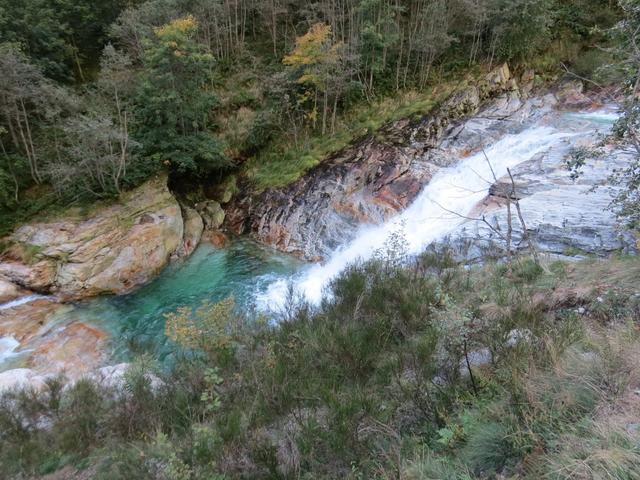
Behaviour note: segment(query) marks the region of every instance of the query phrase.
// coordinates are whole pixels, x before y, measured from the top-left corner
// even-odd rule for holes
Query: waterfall
[[[50,298],[43,295],[33,294],[35,295],[30,295],[19,298],[0,305],[0,311],[9,309],[17,307],[31,302],[40,299],[45,299]]]
[[[378,251],[384,250],[394,232],[401,231],[405,240],[408,254],[418,254],[434,241],[442,238],[466,221],[473,208],[487,196],[490,185],[494,182],[494,177],[499,178],[507,175],[507,170],[527,161],[556,147],[563,151],[569,147],[571,138],[585,133],[585,129],[561,128],[533,125],[516,134],[508,134],[492,145],[470,157],[460,159],[456,165],[441,169],[424,188],[409,208],[394,218],[381,225],[362,227],[352,241],[337,250],[323,263],[310,266],[295,276],[274,282],[263,295],[258,295],[257,303],[259,307],[269,310],[283,305],[289,290],[289,284],[294,284],[294,290],[316,305],[321,299],[324,287],[349,264],[355,261],[371,259]],[[589,112],[591,113],[565,115],[571,128],[578,120],[589,123],[588,130],[592,135],[599,125],[606,124],[608,128],[617,116],[609,112]]]
[[[10,336],[8,337],[0,337],[0,364],[1,364],[13,356],[17,354],[15,352],[20,344],[14,337]]]

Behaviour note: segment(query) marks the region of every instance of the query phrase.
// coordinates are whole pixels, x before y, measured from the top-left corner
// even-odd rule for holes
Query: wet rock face
[[[196,209],[201,216],[204,222],[204,226],[209,230],[216,230],[223,224],[225,217],[225,213],[220,204],[220,203],[214,200],[209,200],[207,201],[201,202],[195,205]]]
[[[285,252],[292,253],[309,260],[320,260],[340,245],[353,238],[359,226],[369,224],[380,224],[407,207],[439,168],[449,165],[467,150],[475,148],[482,138],[477,132],[465,131],[465,125],[460,119],[477,113],[483,104],[491,99],[491,110],[487,110],[485,123],[475,127],[483,133],[489,125],[522,106],[521,95],[511,77],[508,67],[504,65],[490,74],[479,85],[466,87],[446,101],[436,114],[415,122],[401,120],[385,128],[374,137],[367,138],[327,160],[292,185],[282,189],[267,191],[255,197],[247,195],[226,207],[225,227],[237,234],[249,233],[257,240]]]
[[[16,285],[1,277],[0,278],[0,304],[13,300],[17,298],[21,295],[20,289]]]
[[[68,321],[67,318],[70,307],[47,299],[41,299],[12,308],[0,310],[0,338],[10,337],[20,345],[4,363],[0,363],[0,368],[28,368],[30,372],[40,375],[56,375],[62,372],[70,378],[75,378],[103,364],[107,357],[106,347],[109,339],[106,333],[94,327],[78,321]]]
[[[566,81],[559,86],[556,96],[561,106],[567,109],[581,109],[590,107],[592,104],[592,100],[588,96],[584,94],[584,84],[580,81],[575,80],[571,81]]]
[[[569,149],[560,149],[553,154],[540,155],[513,168],[513,183],[509,177],[500,178],[489,188],[489,196],[476,208],[475,217],[485,216],[488,221],[504,233],[508,224],[506,201],[511,196],[512,206],[512,247],[517,250],[529,249],[529,243],[525,237],[523,227],[515,211],[514,201],[519,202],[527,234],[539,252],[571,256],[588,254],[605,255],[618,251],[634,254],[637,249],[635,236],[620,228],[611,203],[622,187],[609,185],[609,178],[614,170],[626,168],[631,160],[629,154],[610,147],[601,158],[589,161],[576,181],[572,179],[565,165],[564,156]],[[471,259],[482,256],[484,247],[489,249],[504,248],[506,242],[482,222],[467,222],[450,236],[457,243],[472,241],[476,247],[466,255]],[[597,137],[584,139],[584,146],[596,144]]]
[[[228,211],[227,225],[237,233],[250,232],[262,242],[286,252],[294,253],[310,260],[322,256],[346,241],[359,225],[369,223],[380,223],[407,206],[419,191],[422,184],[429,179],[436,167],[432,165],[413,165],[413,156],[401,148],[381,144],[371,138],[352,150],[335,157],[288,188],[266,192],[255,199],[247,198]]]
[[[183,221],[180,207],[166,186],[166,177],[159,176],[125,195],[119,203],[102,209],[87,218],[68,219],[24,225],[13,233],[8,239],[13,245],[0,261],[0,273],[13,283],[34,291],[57,294],[64,299],[73,299],[108,293],[122,294],[149,281],[167,264],[171,256],[183,243]]]
[[[176,252],[175,256],[181,258],[190,256],[200,243],[204,229],[204,222],[202,216],[194,209],[187,207],[183,207],[182,213],[184,224],[184,228],[183,241],[181,247]]]

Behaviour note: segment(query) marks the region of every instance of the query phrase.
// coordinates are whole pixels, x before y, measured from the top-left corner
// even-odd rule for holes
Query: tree
[[[130,170],[131,150],[133,142],[130,137],[130,127],[135,107],[133,103],[133,97],[138,80],[136,75],[132,71],[132,61],[127,55],[117,51],[110,43],[104,50],[101,61],[100,75],[96,84],[98,93],[103,100],[105,110],[109,111],[114,126],[118,131],[117,140],[118,160],[116,168],[112,176],[115,189],[120,194],[122,181],[125,181]]]
[[[130,133],[134,107],[132,99],[138,81],[131,69],[132,63],[129,57],[108,44],[102,55],[100,75],[94,85],[87,89],[80,113],[72,116],[64,122],[57,145],[57,154],[49,163],[46,170],[47,178],[62,197],[104,197],[120,194],[124,185],[133,185],[146,178],[151,173],[143,169],[139,157],[132,152],[138,145],[132,139]]]
[[[130,6],[122,11],[118,17],[109,28],[109,34],[114,41],[131,59],[134,64],[138,66],[142,63],[145,52],[145,43],[152,41],[155,37],[154,29],[166,24],[173,19],[186,15],[185,9],[178,0],[148,0],[136,6]]]
[[[362,19],[359,35],[359,46],[358,50],[360,63],[361,81],[369,94],[373,93],[375,77],[385,71],[388,66],[391,50],[399,40],[398,29],[393,19],[400,14],[402,8],[391,4],[388,0],[362,0],[358,6],[358,11]]]
[[[0,44],[0,71],[4,73],[0,77],[0,110],[1,114],[0,125],[8,138],[2,142],[2,153],[7,158],[11,155],[25,159],[33,182],[42,184],[43,178],[41,168],[46,149],[43,142],[39,142],[39,136],[49,126],[56,124],[64,109],[68,108],[71,99],[66,92],[49,81],[37,67],[31,64],[26,56],[14,44]]]
[[[223,153],[221,146],[212,133],[212,113],[218,102],[213,87],[214,57],[195,41],[198,25],[193,16],[187,16],[155,29],[154,39],[146,42],[143,63],[142,81],[136,99],[138,123],[136,136],[142,145],[144,154],[153,161],[167,165],[182,173],[187,172],[205,174],[213,170],[227,167],[230,163]]]
[[[200,36],[203,43],[221,59],[230,60],[241,51],[244,47],[248,16],[248,2],[244,0],[195,0],[192,10],[200,26]]]
[[[494,0],[490,3],[489,14],[489,27],[492,34],[491,58],[495,54],[503,60],[523,60],[540,51],[547,46],[552,36],[552,27],[555,15],[554,0]]]
[[[291,69],[296,78],[297,83],[303,86],[304,90],[299,99],[301,103],[310,105],[308,116],[314,128],[317,124],[319,101],[322,105],[321,133],[326,133],[329,108],[333,108],[334,115],[337,108],[337,103],[344,87],[343,79],[349,74],[342,68],[344,57],[342,51],[343,47],[342,43],[333,43],[331,36],[331,26],[319,23],[312,26],[306,34],[296,40],[296,45],[292,52],[283,58],[283,63]]]
[[[115,124],[109,115],[99,111],[93,111],[68,119],[63,128],[64,143],[59,146],[60,155],[47,166],[47,177],[63,198],[86,197],[106,197],[118,194],[122,191],[122,182],[126,175],[132,145],[127,133],[125,120],[125,128]]]
[[[16,165],[20,160],[14,156],[10,154],[4,144],[3,137],[8,133],[4,127],[0,127],[0,207],[9,205],[18,202],[19,198],[20,186]]]
[[[86,65],[95,65],[106,40],[106,32],[108,27],[116,18],[122,7],[128,2],[124,0],[113,0],[96,2],[91,0],[0,0],[0,39],[20,45],[34,64],[38,66],[46,76],[58,80],[67,81],[75,78],[81,81],[86,81],[85,70]]]

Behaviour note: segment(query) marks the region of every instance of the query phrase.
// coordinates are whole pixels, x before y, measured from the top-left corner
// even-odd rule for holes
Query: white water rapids
[[[43,299],[50,298],[43,295],[33,294],[35,295],[30,295],[18,298],[18,299],[10,301],[0,305],[0,311],[9,309],[17,307],[34,301],[39,299]]]
[[[11,336],[7,337],[0,337],[0,364],[12,357],[16,355],[16,351],[20,344],[14,337]]]
[[[17,351],[21,344],[12,336],[6,336],[4,337],[0,337],[0,365],[18,354]],[[48,298],[42,295],[35,294],[18,298],[0,305],[0,311],[7,310],[32,302],[39,299]]]
[[[393,234],[400,231],[406,242],[409,254],[418,254],[434,241],[441,239],[461,225],[474,207],[486,197],[494,176],[500,178],[507,174],[507,169],[514,167],[556,147],[565,150],[572,137],[585,133],[584,129],[579,133],[571,129],[561,129],[549,126],[532,126],[516,134],[507,135],[492,145],[472,156],[460,160],[455,166],[441,169],[424,188],[409,208],[394,218],[381,225],[361,228],[353,240],[333,253],[325,263],[310,266],[294,277],[276,280],[264,294],[258,297],[258,308],[273,310],[283,306],[290,290],[288,285],[293,285],[293,291],[315,304],[319,302],[328,283],[354,261],[371,259],[377,252],[385,249]],[[584,120],[609,127],[617,116],[609,111],[570,115],[575,119]],[[599,129],[594,125],[588,130],[594,135]]]

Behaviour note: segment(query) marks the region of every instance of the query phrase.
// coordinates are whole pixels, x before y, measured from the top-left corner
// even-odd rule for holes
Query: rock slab
[[[12,283],[40,293],[52,293],[65,300],[70,300],[102,294],[124,294],[149,281],[165,267],[173,254],[183,243],[183,220],[180,206],[168,189],[166,176],[161,175],[154,178],[136,189],[126,193],[117,203],[103,208],[88,216],[32,223],[19,228],[6,240],[12,245],[0,260],[0,276],[4,276]]]

